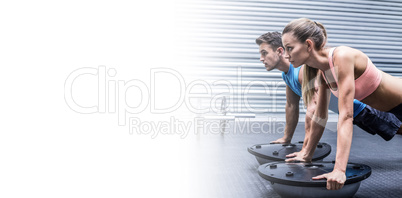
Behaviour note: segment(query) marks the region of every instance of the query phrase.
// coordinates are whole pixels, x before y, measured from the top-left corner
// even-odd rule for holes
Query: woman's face
[[[307,59],[308,59],[309,55],[307,44],[307,42],[303,43],[298,40],[297,39],[292,33],[285,33],[282,37],[282,42],[284,46],[285,50],[285,58],[289,59],[290,63],[292,63],[294,67],[298,67],[303,64],[305,64]]]

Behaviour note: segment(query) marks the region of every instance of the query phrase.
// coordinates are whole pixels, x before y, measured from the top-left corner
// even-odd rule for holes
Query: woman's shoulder
[[[362,55],[364,55],[360,50],[356,49],[346,46],[340,46],[336,47],[333,53],[334,61],[337,59],[350,59],[348,60],[354,59],[359,56]]]
[[[353,53],[357,53],[361,51],[354,48],[346,46],[339,46],[335,48],[334,53],[335,54],[340,54],[344,55]]]

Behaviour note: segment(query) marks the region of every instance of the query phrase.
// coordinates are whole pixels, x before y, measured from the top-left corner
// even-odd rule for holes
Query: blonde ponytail
[[[302,95],[305,107],[307,107],[313,99],[315,90],[315,81],[318,73],[318,69],[311,67],[305,64],[304,67],[303,72],[302,91]]]

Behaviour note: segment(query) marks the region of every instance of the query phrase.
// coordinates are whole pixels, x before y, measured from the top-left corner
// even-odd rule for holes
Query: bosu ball
[[[248,148],[248,152],[255,156],[260,165],[262,164],[279,161],[283,161],[286,159],[286,155],[296,152],[298,152],[302,149],[303,141],[299,141],[301,142],[286,144],[257,144],[252,146]],[[312,161],[317,161],[321,160],[330,154],[331,150],[331,145],[324,143],[318,143],[312,158]]]
[[[326,190],[326,179],[316,180],[312,180],[313,177],[333,171],[334,166],[334,162],[324,162],[302,163],[273,162],[259,166],[258,171],[259,175],[270,182],[273,189],[283,198],[298,197],[307,197],[311,198],[318,197],[324,197],[328,198],[337,197],[352,197],[357,191],[360,186],[360,182],[370,176],[371,172],[371,168],[367,165],[351,163],[348,163],[346,171],[346,175],[347,179],[343,188],[339,190]]]

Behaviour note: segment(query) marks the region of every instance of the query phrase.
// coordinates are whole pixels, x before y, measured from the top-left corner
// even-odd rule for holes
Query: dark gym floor
[[[281,123],[271,123],[271,126],[265,126],[259,131],[251,132],[252,124],[246,125],[232,122],[227,130],[224,134],[220,134],[216,131],[210,132],[204,131],[204,133],[199,135],[196,143],[197,153],[196,161],[197,178],[198,182],[194,187],[196,196],[203,197],[280,197],[270,186],[269,182],[260,177],[256,171],[259,165],[254,156],[247,152],[247,148],[255,144],[263,143],[267,143],[280,137],[284,134],[272,132],[283,126]],[[354,127],[353,139],[349,162],[360,163],[368,165],[372,168],[372,173],[369,178],[361,182],[361,185],[354,197],[358,198],[367,197],[402,197],[402,156],[401,152],[402,142],[402,136],[397,135],[391,140],[387,142],[377,135],[374,136],[365,132],[358,127]],[[323,160],[330,161],[335,160],[336,142],[336,123],[328,123],[323,135],[321,141],[330,144],[332,148],[332,153]],[[299,123],[296,129],[292,142],[299,141],[304,139],[304,123]],[[258,129],[258,124],[253,126]]]

